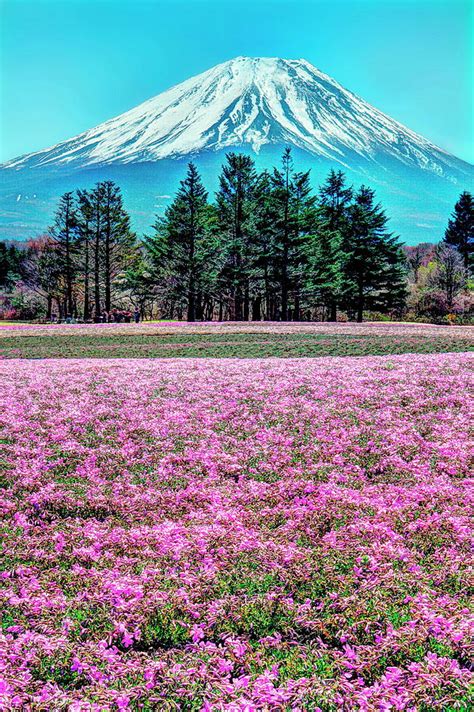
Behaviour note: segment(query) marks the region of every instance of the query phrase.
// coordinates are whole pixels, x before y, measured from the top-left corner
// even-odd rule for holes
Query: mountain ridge
[[[449,168],[461,161],[369,104],[305,60],[237,57],[188,79],[129,110],[71,138],[45,149],[15,158],[2,164],[2,168],[9,168],[75,164],[85,165],[150,161],[193,154],[206,149],[217,150],[247,144],[256,152],[266,143],[289,143],[313,154],[332,159],[344,165],[344,156],[347,148],[373,161],[379,152],[384,151],[402,161],[449,177]]]
[[[1,231],[28,229],[35,214],[35,204],[45,210],[66,184],[70,186],[75,176],[82,181],[91,176],[107,178],[120,175],[125,194],[130,194],[132,216],[138,215],[136,225],[143,230],[146,213],[149,225],[155,208],[147,181],[157,180],[157,193],[172,192],[177,186],[170,183],[170,176],[176,174],[175,164],[193,158],[208,171],[211,191],[219,155],[231,150],[249,152],[261,161],[274,159],[283,146],[290,145],[302,155],[304,165],[317,166],[319,172],[333,167],[345,170],[352,181],[372,184],[380,193],[393,215],[404,214],[402,226],[405,231],[411,216],[432,214],[434,205],[441,204],[442,211],[434,217],[438,229],[457,193],[474,183],[474,168],[372,106],[304,59],[238,57],[215,66],[168,89],[125,112],[54,146],[12,159],[0,166],[4,187],[0,195],[1,204],[7,205],[7,217],[0,226]],[[137,204],[136,196],[140,191],[140,171],[143,191],[149,196],[148,202]],[[134,184],[133,191],[127,189],[130,182]]]

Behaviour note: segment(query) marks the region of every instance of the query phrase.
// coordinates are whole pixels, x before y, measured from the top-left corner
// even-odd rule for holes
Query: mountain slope
[[[82,165],[154,161],[166,158],[186,155],[208,149],[219,150],[248,144],[255,152],[268,143],[290,143],[316,155],[343,162],[348,150],[374,161],[379,153],[385,153],[402,161],[441,174],[457,163],[456,159],[363,101],[304,60],[292,60],[240,57],[219,65],[170,89],[123,114],[56,146],[6,163],[4,167],[61,165],[78,163]]]
[[[345,168],[356,181],[373,183],[375,187],[393,184],[398,192],[410,194],[413,190],[446,200],[473,182],[473,167],[454,157],[374,108],[304,60],[240,57],[219,65],[168,90],[125,113],[75,137],[44,150],[13,159],[1,166],[4,185],[2,204],[8,199],[12,215],[26,215],[24,205],[29,200],[28,213],[34,212],[34,201],[45,199],[67,182],[65,178],[89,171],[99,178],[120,175],[126,192],[129,179],[139,183],[141,171],[145,182],[152,178],[163,183],[162,170],[167,165],[166,176],[176,173],[168,163],[193,158],[208,166],[217,162],[208,157],[213,154],[221,160],[223,151],[239,149],[258,155],[262,164],[288,144],[298,148],[305,164],[320,166],[322,171],[332,166]],[[144,205],[142,212],[149,212],[147,225],[152,222],[153,205]],[[164,177],[165,185],[154,192],[173,191],[177,184],[169,185]],[[211,177],[218,169],[212,165]],[[130,205],[133,214],[136,205]]]

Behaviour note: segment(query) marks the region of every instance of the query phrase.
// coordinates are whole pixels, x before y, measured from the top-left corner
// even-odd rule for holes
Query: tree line
[[[343,172],[332,170],[316,192],[312,189],[309,171],[296,171],[290,149],[284,150],[280,166],[258,173],[251,157],[237,153],[228,153],[220,174],[218,189],[212,201],[195,165],[191,162],[172,201],[162,217],[157,217],[149,234],[141,239],[133,232],[119,187],[111,181],[101,181],[92,189],[64,193],[59,202],[53,223],[45,235],[31,241],[22,253],[0,243],[0,283],[22,285],[44,302],[46,317],[98,320],[115,309],[139,308],[142,313],[168,319],[207,320],[283,320],[334,319],[342,312],[361,322],[365,311],[375,311],[401,317],[411,296],[407,275],[419,274],[424,258],[412,248],[404,249],[398,237],[389,230],[387,215],[370,187],[350,187]],[[465,289],[472,263],[473,241],[473,198],[465,191],[457,204],[438,255],[441,264],[453,263],[444,273],[448,307],[452,306],[459,290]]]

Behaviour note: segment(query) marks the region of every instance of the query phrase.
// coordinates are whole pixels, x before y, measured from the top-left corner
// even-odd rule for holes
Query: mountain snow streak
[[[9,161],[2,167],[83,166],[145,162],[183,156],[207,150],[215,151],[245,146],[258,152],[264,144],[292,144],[314,155],[334,160],[343,165],[353,162],[355,156],[377,162],[385,158],[395,158],[410,166],[419,167],[443,176],[459,161],[387,116],[344,88],[333,79],[304,60],[238,57],[179,84],[125,113],[56,146]]]

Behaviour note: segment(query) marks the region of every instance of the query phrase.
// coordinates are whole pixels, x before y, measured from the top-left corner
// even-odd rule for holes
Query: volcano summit
[[[184,163],[192,158],[198,165],[210,190],[216,188],[216,176],[226,151],[242,151],[254,155],[258,169],[277,164],[283,147],[290,144],[294,149],[296,167],[303,169],[312,168],[312,184],[321,183],[330,167],[343,169],[354,184],[366,183],[375,188],[392,218],[392,226],[406,242],[439,240],[457,194],[474,185],[474,170],[471,165],[453,156],[373,107],[304,60],[237,57],[183,82],[119,116],[52,147],[11,160],[1,166],[2,184],[0,200],[5,213],[1,227],[4,238],[21,238],[45,229],[51,219],[55,200],[63,190],[90,185],[95,180],[111,178],[121,185],[136,228],[145,230],[153,221],[153,214],[164,205],[157,203],[157,196],[174,191],[184,171]]]

